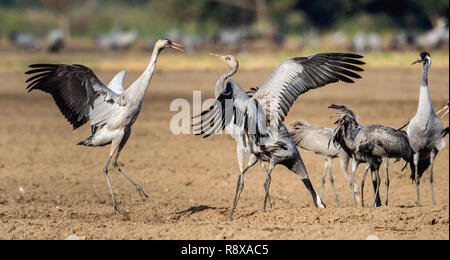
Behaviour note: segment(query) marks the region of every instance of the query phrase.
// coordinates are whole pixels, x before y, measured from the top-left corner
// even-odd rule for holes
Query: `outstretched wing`
[[[118,95],[122,94],[125,91],[123,87],[123,81],[126,74],[126,71],[124,70],[114,76],[114,77],[111,81],[107,86],[110,89],[115,93]]]
[[[278,67],[252,97],[253,99],[258,100],[259,104],[264,108],[267,123],[276,128],[283,122],[295,100],[302,94],[312,89],[319,88],[331,83],[342,81],[348,83],[354,83],[353,78],[362,78],[353,71],[361,72],[365,70],[355,65],[363,65],[365,62],[358,60],[364,57],[356,54],[342,53],[324,53],[322,54],[317,54],[301,57],[288,59],[282,63]]]
[[[194,116],[194,118],[201,118],[200,122],[193,124],[194,129],[193,130],[196,135],[205,135],[202,137],[206,138],[215,133],[218,133],[225,129],[228,125],[233,125],[233,131],[237,131],[236,134],[245,134],[257,142],[262,137],[268,133],[263,124],[261,125],[260,123],[264,116],[258,108],[258,104],[248,96],[234,80],[228,79],[226,86],[219,96],[208,110],[203,111],[200,115]]]
[[[32,69],[26,72],[27,75],[34,75],[26,81],[31,83],[27,86],[28,92],[36,89],[51,94],[60,111],[71,125],[76,129],[85,124],[90,119],[90,115],[94,110],[97,114],[101,111],[95,111],[94,104],[105,110],[109,109],[113,104],[118,95],[104,85],[96,76],[91,69],[82,65],[48,64],[35,64],[28,66]]]

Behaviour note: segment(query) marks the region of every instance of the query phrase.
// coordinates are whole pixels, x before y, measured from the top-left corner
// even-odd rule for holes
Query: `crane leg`
[[[264,169],[266,173],[266,180],[264,184],[265,191],[266,193],[263,207],[262,211],[265,212],[266,210],[266,205],[268,200],[269,202],[269,207],[272,208],[272,204],[269,192],[270,188],[271,180],[271,174],[273,170],[274,166],[273,164],[270,164],[270,168],[268,171],[264,164],[263,162],[262,164]]]
[[[419,154],[417,153],[415,153],[413,158],[414,162],[414,169],[412,169],[412,175],[414,175],[416,186],[417,204],[418,207],[421,207],[420,198],[420,177],[418,173],[417,174],[419,159]]]
[[[239,166],[241,172],[238,178],[235,196],[232,209],[229,218],[231,220],[233,219],[233,215],[237,205],[239,199],[241,194],[244,187],[244,174],[252,167],[258,162],[258,158],[252,154],[249,160],[248,165],[244,170],[243,168],[243,164],[245,156],[245,151],[238,146],[237,150]]]
[[[103,170],[111,195],[114,209],[114,210],[121,214],[125,216],[127,216],[127,214],[120,209],[114,195],[112,187],[108,174],[108,166],[110,162],[112,157],[110,156],[109,156],[106,164]]]
[[[352,163],[352,173],[349,184],[350,186],[354,207],[357,207],[356,200],[355,192],[354,187],[354,180],[356,172],[358,165],[358,164],[355,158],[353,158]],[[361,191],[362,193],[362,190]]]
[[[331,184],[332,189],[334,193],[336,202],[337,203],[337,207],[340,208],[340,204],[338,198],[336,190],[332,173],[332,159],[330,158],[328,158],[329,170],[329,180]]]
[[[360,190],[361,194],[361,206],[364,207],[364,190],[365,180],[367,176],[368,171],[370,167],[370,166],[367,162],[366,166],[361,182]]]
[[[142,198],[142,199],[146,200],[150,198],[148,196],[141,187],[140,185],[139,185],[132,179],[119,167],[117,162],[121,151],[124,147],[127,142],[129,137],[131,133],[131,129],[129,127],[128,130],[126,130],[124,135],[119,145],[118,149],[116,153],[115,158],[112,164],[115,169],[116,169],[132,183],[136,188]]]
[[[321,181],[322,186],[321,187],[321,197],[323,197],[324,193],[324,187],[326,179],[326,176],[328,171],[328,167],[329,163],[327,157],[325,160],[325,166],[323,174]]]
[[[389,164],[389,158],[386,158],[386,179],[385,186],[386,184],[386,189],[385,193],[386,191],[385,205],[388,206],[389,190],[390,183],[389,174],[389,168],[388,170]]]
[[[129,219],[128,215],[123,211],[119,208],[118,204],[115,198],[111,183],[109,177],[108,171],[108,167],[113,155],[117,150],[119,143],[120,139],[117,139],[112,141],[110,153],[107,161],[105,165],[103,170],[109,189],[111,194],[114,210],[121,214],[127,219]]]
[[[379,167],[378,167],[373,171],[372,172],[372,179],[375,193],[373,205],[375,206],[373,207],[379,207],[383,204],[381,204],[381,200],[379,194],[380,180],[379,171]]]
[[[348,159],[348,157],[344,158],[340,158],[340,165],[341,171],[344,176],[344,178],[348,181],[350,180],[351,176],[348,172],[349,157]]]
[[[311,194],[313,198],[313,202],[315,206],[315,207],[319,207],[318,202],[317,204],[319,197],[321,201],[321,197],[316,193],[310,180],[305,166],[300,156],[292,161],[282,163],[290,170],[300,177],[301,181],[303,182],[305,186]]]
[[[430,155],[430,162],[431,166],[430,167],[430,184],[431,188],[432,200],[433,205],[436,205],[435,197],[434,193],[433,182],[433,166],[436,155],[436,150],[433,150]]]

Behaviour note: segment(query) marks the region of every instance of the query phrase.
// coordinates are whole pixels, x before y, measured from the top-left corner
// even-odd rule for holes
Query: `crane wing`
[[[118,95],[122,94],[125,91],[123,87],[123,82],[126,72],[125,70],[124,70],[115,75],[111,82],[106,86]]]
[[[215,133],[218,133],[230,125],[234,126],[233,130],[238,131],[238,134],[247,134],[251,138],[258,142],[261,137],[267,136],[268,131],[263,124],[260,124],[264,118],[264,116],[261,112],[256,101],[251,99],[243,89],[234,81],[230,79],[227,82],[226,86],[219,96],[208,110],[203,111],[200,115],[194,116],[194,118],[200,117],[201,121],[193,125],[194,129],[193,130],[196,135],[205,135],[202,137],[206,138]]]
[[[307,56],[288,59],[281,63],[260,88],[254,94],[252,98],[258,101],[266,116],[266,124],[276,128],[283,122],[295,100],[302,94],[312,89],[319,88],[331,83],[342,81],[348,83],[355,83],[351,78],[362,78],[353,71],[365,71],[356,65],[364,65],[365,63],[359,60],[364,57],[360,55],[345,53],[323,53],[321,54],[315,54]]]
[[[105,115],[105,112],[112,109],[119,95],[105,86],[97,77],[90,68],[82,65],[48,64],[34,64],[29,66],[32,70],[27,71],[25,74],[33,76],[28,79],[26,83],[30,82],[27,88],[29,92],[36,89],[51,94],[60,111],[71,125],[76,129],[83,125],[93,117],[96,117],[97,121],[105,121],[99,118],[99,115]]]

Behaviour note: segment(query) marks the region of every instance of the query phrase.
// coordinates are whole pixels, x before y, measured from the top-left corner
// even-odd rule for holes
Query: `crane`
[[[418,108],[415,116],[410,121],[407,131],[411,146],[414,151],[413,161],[410,163],[411,169],[411,179],[415,181],[416,185],[417,205],[419,208],[421,206],[420,199],[420,180],[424,172],[430,167],[430,182],[433,204],[436,205],[433,186],[433,164],[438,152],[444,148],[446,144],[443,138],[445,130],[443,124],[436,115],[433,108],[429,91],[428,80],[428,73],[431,66],[431,55],[427,52],[421,52],[419,58],[411,64],[423,63],[420,85],[420,94]]]
[[[336,114],[337,120],[334,122],[337,126],[331,141],[338,144],[346,150],[353,153],[357,152],[365,156],[369,167],[376,169],[372,174],[372,179],[374,183],[375,192],[374,207],[382,206],[379,202],[379,187],[380,183],[379,172],[379,168],[382,158],[386,158],[386,205],[388,205],[389,183],[389,158],[403,159],[410,162],[412,157],[412,150],[408,140],[408,137],[404,131],[394,129],[386,126],[375,124],[363,126],[357,121],[356,114],[348,107],[344,105],[339,106],[333,104],[328,108],[337,110]],[[363,185],[361,185],[361,200],[363,204]],[[355,172],[353,170],[351,183],[353,183]],[[363,183],[367,172],[364,172]],[[352,190],[353,198],[355,197],[353,188]]]
[[[30,82],[27,87],[28,91],[40,90],[51,95],[62,114],[72,126],[74,130],[90,121],[92,135],[77,144],[79,145],[88,146],[103,146],[111,144],[110,152],[103,170],[111,194],[114,210],[125,216],[127,215],[120,209],[116,201],[108,175],[108,167],[114,154],[115,156],[112,165],[135,186],[139,193],[145,200],[149,198],[142,188],[127,175],[117,164],[117,160],[131,133],[131,128],[140,113],[145,94],[155,70],[158,57],[165,48],[171,48],[182,52],[182,46],[166,39],[157,41],[149,65],[139,78],[125,90],[122,85],[125,71],[119,72],[107,87],[97,77],[91,69],[82,65],[50,64],[34,64],[29,66],[32,70],[26,71],[26,75],[33,75],[26,82]]]
[[[217,80],[215,92],[217,97],[213,105],[193,118],[201,118],[200,122],[194,124],[194,132],[206,138],[225,129],[237,141],[237,154],[240,171],[238,179],[233,207],[230,214],[231,220],[241,193],[244,187],[244,173],[259,160],[270,164],[264,185],[266,192],[263,209],[270,198],[269,192],[272,172],[275,166],[279,164],[283,165],[300,177],[302,181],[311,194],[316,207],[325,207],[320,196],[316,193],[311,183],[305,166],[294,142],[287,128],[283,122],[289,110],[297,98],[302,94],[314,89],[337,82],[355,83],[351,78],[362,78],[355,71],[364,71],[358,65],[363,65],[362,56],[356,54],[340,53],[323,53],[288,59],[281,63],[263,84],[255,93],[249,95],[230,77],[237,72],[239,65],[235,57],[231,55],[223,56],[217,55],[230,69]],[[250,154],[248,165],[244,170],[245,154]]]
[[[329,171],[329,178],[335,197],[338,208],[340,206],[333,179],[332,172],[332,160],[337,157],[340,161],[341,171],[347,181],[350,182],[351,178],[348,172],[348,166],[351,155],[339,146],[333,143],[328,147],[329,141],[333,135],[333,129],[319,126],[312,125],[302,119],[291,123],[290,125],[293,129],[290,133],[296,145],[304,150],[312,152],[324,158],[325,160],[325,168],[323,173],[321,195],[323,198],[324,190],[324,186],[327,174]],[[359,188],[355,185],[354,189],[356,194],[359,195]]]

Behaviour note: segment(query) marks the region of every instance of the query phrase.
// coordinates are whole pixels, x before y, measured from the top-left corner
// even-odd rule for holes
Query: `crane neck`
[[[421,81],[420,86],[423,87],[428,87],[428,72],[430,68],[430,64],[428,62],[424,64],[422,70]]]
[[[225,81],[232,76],[238,71],[238,68],[236,67],[230,67],[228,71],[222,75],[221,76],[218,80],[216,84],[215,91],[215,96],[216,98],[219,97],[219,96],[222,91],[223,90]]]
[[[434,113],[428,86],[428,72],[430,67],[430,63],[425,63],[422,70],[422,74],[420,86],[420,95],[418,109],[418,114],[427,114]]]
[[[136,81],[127,89],[127,92],[133,100],[141,100],[143,99],[148,88],[151,80],[155,71],[157,60],[163,48],[157,48],[155,47],[152,54],[149,65],[148,65],[146,69]]]
[[[354,148],[354,144],[353,142],[361,129],[361,127],[359,123],[355,120],[351,120],[351,121],[344,125],[343,126],[343,139],[345,143],[345,145],[351,149]]]

